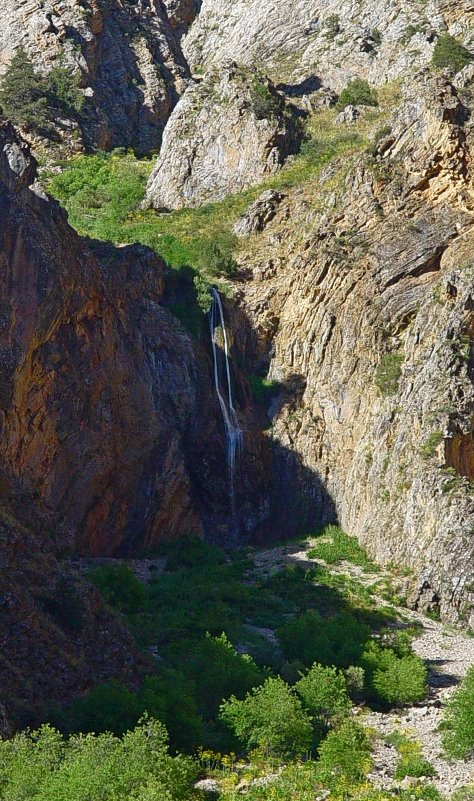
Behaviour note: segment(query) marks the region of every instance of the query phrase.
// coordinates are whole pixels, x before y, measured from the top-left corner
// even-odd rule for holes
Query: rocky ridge
[[[448,81],[427,71],[406,87],[405,99],[373,156],[356,157],[337,183],[334,170],[322,173],[318,187],[290,192],[262,233],[243,241],[239,265],[246,280],[240,284],[240,303],[255,335],[253,350],[257,365],[268,365],[268,377],[285,388],[270,409],[274,449],[281,448],[285,458],[274,463],[273,519],[281,536],[338,518],[345,529],[355,534],[378,562],[408,565],[414,572],[411,601],[416,608],[438,610],[447,620],[463,619],[472,625],[473,503],[473,316],[471,131],[468,111]]]

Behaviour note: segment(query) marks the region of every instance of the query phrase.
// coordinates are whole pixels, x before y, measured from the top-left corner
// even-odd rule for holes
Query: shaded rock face
[[[218,73],[210,72],[198,83],[188,89],[173,112],[166,128],[159,158],[149,180],[147,190],[147,203],[157,208],[177,209],[219,200],[229,194],[240,191],[274,173],[282,166],[287,155],[298,148],[297,127],[285,111],[284,103],[273,87],[255,73],[242,70],[232,63]]]
[[[138,651],[131,635],[104,604],[100,595],[90,584],[84,582],[72,571],[56,560],[52,553],[54,542],[45,520],[36,532],[9,518],[1,508],[0,513],[0,672],[2,691],[2,704],[0,708],[0,736],[10,736],[13,728],[39,724],[53,707],[58,707],[70,701],[74,696],[96,684],[115,678],[132,685],[153,669]],[[29,525],[39,524],[30,513]],[[28,516],[28,506],[24,506],[23,517]]]
[[[80,2],[72,0],[57,4],[32,0],[21,4],[12,0],[1,0],[0,9],[3,18],[10,21],[0,32],[0,73],[5,70],[16,49],[23,44],[39,70],[48,71],[53,65],[64,64],[79,77],[87,99],[80,120],[84,145],[91,147],[109,148],[119,146],[133,147],[144,152],[159,147],[162,131],[171,111],[189,79],[189,72],[175,33],[160,4],[122,2],[115,0]],[[66,123],[58,131],[66,140],[74,127]],[[73,146],[78,147],[76,130]]]
[[[472,438],[474,415],[474,305],[472,152],[474,147],[467,111],[451,85],[429,73],[420,73],[407,91],[401,111],[394,118],[390,136],[380,143],[376,161],[360,160],[340,188],[342,202],[332,211],[316,211],[300,192],[288,195],[263,233],[240,258],[247,271],[241,301],[255,332],[254,357],[261,365],[268,358],[269,376],[284,387],[271,408],[273,448],[284,453],[283,468],[274,473],[273,506],[270,510],[273,534],[287,534],[303,526],[338,518],[345,529],[355,534],[378,561],[407,565],[414,573],[411,601],[420,607],[435,604],[446,619],[472,619],[474,497],[472,491]],[[278,504],[293,481],[293,522],[282,517]],[[328,199],[334,191],[334,177],[329,182]],[[324,174],[320,188],[324,199]]]
[[[29,488],[36,504],[52,513],[58,528],[70,536],[79,552],[103,555],[150,546],[160,538],[202,532],[226,520],[228,502],[225,463],[225,446],[206,345],[192,344],[189,335],[160,303],[163,289],[163,265],[148,249],[138,246],[116,248],[92,242],[88,247],[69,227],[62,209],[36,189],[34,166],[27,148],[7,125],[0,128],[0,383],[1,459],[6,468]],[[247,470],[249,483],[259,468]],[[255,480],[254,496],[258,495],[259,481]]]

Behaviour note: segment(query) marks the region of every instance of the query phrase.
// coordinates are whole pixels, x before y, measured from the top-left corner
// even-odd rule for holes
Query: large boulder
[[[270,83],[256,72],[244,69],[231,64],[218,73],[213,71],[206,74],[202,80],[188,89],[174,110],[164,133],[162,149],[157,163],[150,177],[147,190],[147,203],[158,209],[175,209],[198,206],[208,202],[219,200],[259,182],[278,171],[288,155],[298,147],[299,127],[294,121],[283,100]]]

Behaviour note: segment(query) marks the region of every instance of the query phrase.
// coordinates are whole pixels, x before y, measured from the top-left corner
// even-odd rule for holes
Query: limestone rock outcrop
[[[415,0],[359,3],[348,0],[292,0],[291,4],[283,0],[262,3],[258,0],[238,0],[230,4],[224,0],[203,0],[201,9],[184,42],[184,52],[192,69],[223,63],[230,58],[244,64],[257,66],[278,81],[285,81],[292,90],[306,93],[308,77],[318,76],[324,84],[338,90],[354,76],[364,77],[376,85],[406,75],[413,69],[427,64],[430,60],[437,35],[448,30],[455,35],[464,37],[469,47],[469,29],[472,25],[474,14],[471,1],[451,2],[444,0],[434,0],[421,4]]]
[[[403,565],[413,571],[411,603],[440,612],[445,619],[473,621],[474,509],[473,483],[474,375],[474,198],[472,164],[474,145],[468,111],[450,83],[426,70],[407,86],[403,105],[392,121],[391,130],[372,156],[357,157],[349,172],[342,170],[338,202],[334,199],[335,173],[321,176],[321,194],[316,210],[301,192],[289,192],[272,221],[240,256],[247,280],[241,285],[241,304],[256,334],[254,357],[260,366],[267,359],[269,377],[280,384],[281,392],[270,408],[274,462],[274,486],[270,514],[274,534],[288,535],[336,519],[362,542],[379,562]]]
[[[180,48],[179,41],[161,5],[140,1],[136,3],[116,0],[106,4],[94,1],[66,0],[59,3],[30,0],[22,4],[14,0],[1,0],[0,12],[8,23],[0,28],[0,75],[7,67],[13,55],[20,45],[24,46],[38,69],[47,72],[55,65],[63,65],[79,77],[85,96],[85,104],[79,118],[84,144],[89,147],[107,148],[120,146],[133,147],[143,152],[159,147],[162,131],[172,109],[190,78],[188,68]],[[66,120],[61,133],[68,139],[68,125]],[[77,129],[69,123],[69,133],[77,137]]]
[[[288,155],[298,148],[298,128],[282,99],[270,84],[257,73],[242,69],[231,63],[217,72],[208,72],[202,80],[188,89],[174,110],[166,127],[159,159],[150,177],[147,189],[147,203],[158,209],[177,209],[216,201],[259,182],[279,170]]]

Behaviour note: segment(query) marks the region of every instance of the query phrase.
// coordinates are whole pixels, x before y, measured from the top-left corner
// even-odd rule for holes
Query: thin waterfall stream
[[[214,376],[215,388],[221,411],[226,434],[227,465],[229,476],[229,503],[230,507],[233,539],[238,540],[239,530],[236,508],[235,487],[235,476],[236,460],[243,447],[243,433],[238,421],[233,401],[228,342],[222,303],[219,293],[215,288],[211,288],[212,304],[209,313],[209,322],[213,356]],[[227,401],[225,397],[225,390],[221,389],[219,374],[218,351],[219,344],[216,338],[216,331],[220,327],[222,331],[223,347],[227,388]]]

